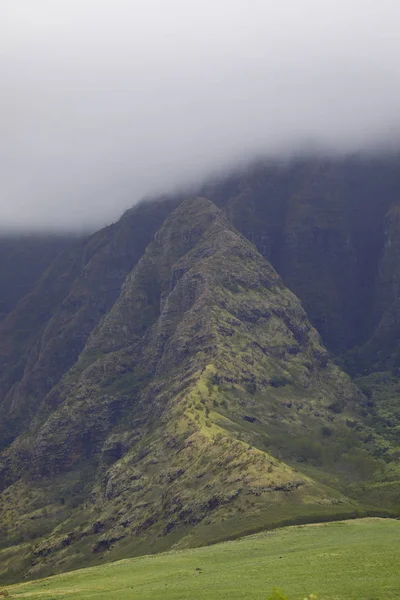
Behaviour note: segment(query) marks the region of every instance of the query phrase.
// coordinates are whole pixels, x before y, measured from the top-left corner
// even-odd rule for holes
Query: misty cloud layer
[[[0,226],[68,228],[98,227],[117,218],[121,212],[147,194],[167,191],[256,154],[278,155],[314,145],[336,151],[349,151],[396,143],[400,136],[400,35],[400,2],[394,0],[122,0],[3,0],[0,5]]]

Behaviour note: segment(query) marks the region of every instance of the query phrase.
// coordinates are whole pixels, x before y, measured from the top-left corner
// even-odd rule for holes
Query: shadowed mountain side
[[[396,300],[396,286],[392,284],[392,279],[397,280],[395,262],[388,257],[388,251],[393,258],[396,244],[388,245],[388,231],[392,230],[392,243],[397,237],[393,235],[400,196],[400,161],[398,156],[374,157],[351,156],[342,158],[312,158],[283,163],[261,161],[245,170],[238,170],[230,177],[224,177],[205,186],[203,192],[226,211],[232,224],[246,236],[273,265],[289,288],[300,298],[312,323],[318,330],[328,348],[336,354],[367,342],[382,318]]]
[[[79,237],[63,235],[35,235],[5,233],[0,238],[0,279],[1,283],[0,294],[0,322],[14,309],[19,300],[33,290],[43,273],[59,254],[73,248],[82,242]]]
[[[204,193],[222,207],[231,223],[245,235],[274,266],[286,284],[300,299],[313,325],[317,328],[329,350],[337,354],[351,349],[343,364],[353,374],[398,367],[397,269],[396,252],[398,235],[396,218],[400,187],[399,158],[394,156],[379,158],[352,157],[333,159],[305,159],[285,163],[261,162],[207,185]],[[181,199],[177,196],[142,205],[130,211],[116,224],[93,235],[85,247],[56,259],[33,291],[0,327],[0,423],[0,447],[5,447],[33,415],[44,396],[74,362],[85,344],[88,335],[118,296],[124,278],[140,257],[156,230]],[[11,290],[7,294],[16,299],[20,292]]]
[[[363,396],[347,377],[330,360],[317,332],[310,324],[298,299],[285,287],[279,276],[253,245],[232,228],[219,208],[202,197],[184,201],[166,220],[136,266],[126,278],[118,299],[93,329],[79,360],[44,399],[28,431],[16,440],[2,456],[3,493],[0,498],[3,539],[16,543],[27,542],[27,524],[37,517],[39,524],[34,547],[25,546],[23,552],[34,559],[29,575],[66,569],[78,564],[96,561],[105,551],[107,558],[211,541],[296,518],[327,518],[333,515],[354,513],[358,505],[343,495],[356,480],[363,484],[385,468],[374,453],[381,440],[362,421]],[[368,434],[371,439],[371,452],[364,449],[363,439]],[[300,463],[313,473],[298,472]]]
[[[110,309],[120,292],[120,288],[127,274],[141,257],[145,248],[171,208],[173,202],[166,200],[164,202],[140,205],[125,214],[119,222],[100,231],[71,251],[64,253],[52,263],[31,293],[25,297],[0,325],[0,448],[5,447],[26,425],[35,414],[45,396],[74,363],[83,349],[88,336],[101,317]]]
[[[400,287],[400,203],[391,205],[385,216],[384,223],[384,244],[377,272],[374,311],[376,326],[367,342],[356,347],[345,357],[349,371],[353,374],[358,372],[363,374],[378,371],[394,370],[398,375],[400,365],[400,303],[399,299]]]

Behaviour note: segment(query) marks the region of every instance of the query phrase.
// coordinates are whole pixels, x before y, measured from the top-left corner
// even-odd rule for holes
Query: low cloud
[[[400,131],[400,39],[398,32],[400,5],[397,0],[272,0],[34,0],[3,0],[0,7],[0,62],[1,82],[0,105],[0,227],[74,229],[100,226],[117,218],[121,212],[143,196],[166,191],[202,178],[209,173],[260,154],[269,156],[286,155],[301,147],[316,147],[337,153],[397,145]]]

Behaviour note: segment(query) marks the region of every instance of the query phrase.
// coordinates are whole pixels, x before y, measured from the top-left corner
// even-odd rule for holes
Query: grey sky
[[[277,154],[312,143],[341,151],[372,147],[384,141],[395,144],[400,127],[400,1],[394,0],[0,0],[0,226],[76,228],[104,225],[144,195],[165,191],[257,153]]]

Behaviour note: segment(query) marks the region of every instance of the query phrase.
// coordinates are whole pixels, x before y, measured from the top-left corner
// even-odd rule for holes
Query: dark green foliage
[[[334,403],[329,404],[328,409],[333,412],[333,413],[338,414],[342,413],[344,407],[342,402],[338,401],[332,402]]]
[[[330,437],[332,434],[333,433],[332,428],[331,428],[327,426],[323,426],[321,429],[321,433],[323,437]]]
[[[270,378],[269,383],[272,387],[276,388],[285,386],[291,383],[291,381],[288,377],[281,375],[277,375]]]
[[[128,372],[111,376],[104,384],[107,391],[113,394],[127,394],[134,395],[146,385],[150,381],[152,377],[151,373],[141,372],[136,372]]]
[[[220,384],[221,380],[220,375],[219,377],[218,373],[214,373],[210,376],[209,381],[212,386],[217,386]]]
[[[246,382],[245,387],[246,391],[250,394],[253,395],[256,393],[257,389],[257,385],[255,380],[253,376],[250,381]]]
[[[358,386],[362,393],[370,400],[371,400],[373,395],[373,391],[372,387],[365,383],[360,383],[359,386]]]

